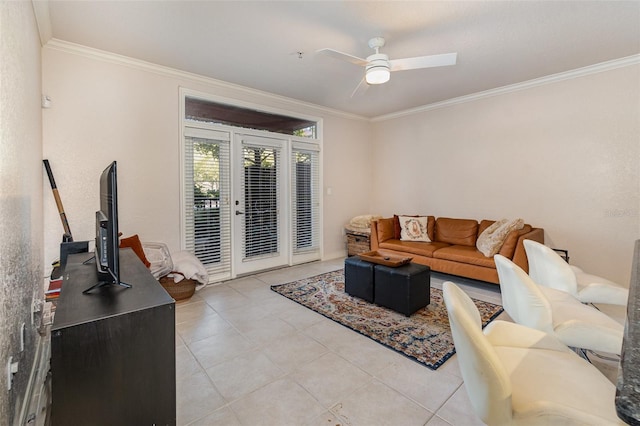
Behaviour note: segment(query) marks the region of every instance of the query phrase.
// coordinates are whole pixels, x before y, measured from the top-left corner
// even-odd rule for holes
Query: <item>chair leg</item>
[[[572,350],[582,358],[589,362],[589,363],[593,364],[590,358],[590,355],[594,356],[599,359],[606,361],[614,362],[619,363],[620,359],[620,355],[614,355],[613,357],[604,355],[593,350],[580,348],[570,347],[571,351]]]
[[[613,356],[615,357],[606,356],[598,353],[592,350],[587,350],[587,352],[591,354],[600,359],[607,361],[615,362],[619,362],[620,360],[620,356],[618,355]]]
[[[588,351],[582,348],[578,348],[579,352],[578,354],[587,361],[592,364],[592,362],[589,358],[588,353]]]
[[[582,348],[575,347],[569,346],[569,348],[579,356],[587,361],[587,362],[592,363],[587,353],[588,351]]]

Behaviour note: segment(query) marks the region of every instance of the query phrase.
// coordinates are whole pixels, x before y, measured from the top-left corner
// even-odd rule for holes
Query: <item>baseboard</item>
[[[36,345],[36,351],[27,386],[21,407],[16,412],[13,424],[15,426],[21,426],[25,425],[42,426],[46,424],[51,397],[48,384],[49,365],[50,343],[49,328],[47,325],[44,336],[38,334],[38,341]]]
[[[347,250],[345,249],[343,250],[342,250],[326,253],[323,254],[322,259],[323,261],[328,260],[347,257]]]

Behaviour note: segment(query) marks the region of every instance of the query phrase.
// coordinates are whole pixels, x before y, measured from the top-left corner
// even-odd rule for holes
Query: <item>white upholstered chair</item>
[[[615,402],[615,386],[592,365],[579,357],[551,335],[513,323],[495,320],[482,331],[479,312],[470,298],[452,282],[445,282],[443,286],[444,297],[460,368],[469,398],[476,414],[488,425],[604,425],[625,424],[616,417]]]
[[[586,273],[578,267],[569,264],[550,248],[538,242],[531,240],[525,240],[524,245],[529,265],[529,275],[537,284],[567,292],[583,303],[600,303],[626,306],[629,293],[628,289],[605,278]]]
[[[504,309],[516,323],[554,335],[565,344],[572,347],[605,352],[620,355],[624,329],[622,325],[593,307],[583,304],[568,293],[550,288],[537,285],[520,267],[501,255],[494,256],[499,278]]]

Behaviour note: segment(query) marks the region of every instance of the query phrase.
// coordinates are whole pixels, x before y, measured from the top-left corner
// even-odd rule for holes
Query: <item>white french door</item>
[[[287,193],[288,159],[286,148],[287,140],[244,134],[236,134],[234,142],[234,185],[232,208],[234,234],[233,255],[233,264],[235,275],[240,275],[271,268],[287,265],[289,261],[289,248],[287,207],[288,191]]]

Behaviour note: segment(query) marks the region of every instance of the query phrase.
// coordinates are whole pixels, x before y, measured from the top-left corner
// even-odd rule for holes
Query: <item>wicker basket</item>
[[[173,276],[171,275],[184,275],[178,272],[172,271],[169,274],[159,278],[159,282],[175,301],[187,299],[193,296],[196,286],[196,280],[186,279],[186,278],[175,284]]]

